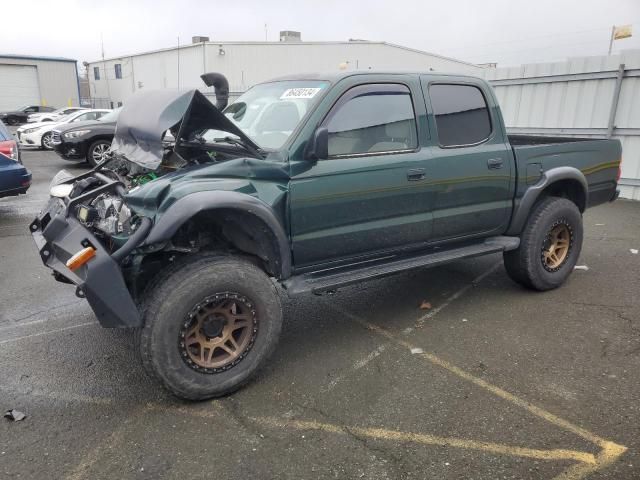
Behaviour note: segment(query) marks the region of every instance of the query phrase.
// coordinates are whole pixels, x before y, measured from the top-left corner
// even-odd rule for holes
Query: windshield
[[[107,122],[113,122],[117,121],[118,116],[120,112],[122,109],[122,107],[120,107],[114,110],[113,110],[99,118],[98,121]]]
[[[250,89],[222,112],[260,147],[271,149],[278,149],[284,144],[313,104],[320,96],[322,89],[326,87],[328,83],[323,81],[316,81],[303,80],[299,81],[285,81],[261,84]],[[229,133],[211,129],[200,134],[208,142],[220,141],[225,137],[230,137]]]
[[[74,113],[69,114],[58,117],[56,120],[57,123],[67,123],[71,121],[76,115],[75,111]]]

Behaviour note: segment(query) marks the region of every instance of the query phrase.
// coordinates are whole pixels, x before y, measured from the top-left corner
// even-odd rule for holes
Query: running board
[[[283,282],[283,286],[291,296],[309,292],[320,293],[353,284],[417,268],[434,267],[460,259],[517,249],[521,240],[517,237],[498,236],[488,238],[481,242],[445,250],[436,250],[428,253],[410,257],[404,256],[395,256],[381,260],[353,264],[294,276]]]

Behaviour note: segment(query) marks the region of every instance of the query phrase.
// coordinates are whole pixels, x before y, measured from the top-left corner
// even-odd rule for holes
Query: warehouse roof
[[[381,41],[355,40],[349,41],[302,41],[298,42],[242,41],[215,41],[203,42],[180,45],[179,49],[185,49],[199,46],[203,44],[219,46],[232,45],[267,45],[272,46],[277,45],[290,46],[319,45],[355,45],[359,44],[374,45],[381,45],[413,52],[443,59],[466,65],[477,67],[475,64],[433,53],[387,42]],[[175,50],[179,47],[176,46],[171,47],[125,55],[116,56],[104,59],[87,62],[91,64],[131,57],[151,54]]]
[[[464,78],[478,78],[478,76],[455,73],[451,73],[436,71],[398,70],[360,70],[358,71],[319,72],[298,73],[281,76],[273,78],[262,83],[293,80],[322,80],[331,82],[335,82],[351,76],[364,75],[417,75],[446,76],[449,78],[457,77]]]
[[[0,59],[6,58],[13,59],[37,60],[46,61],[72,62],[74,63],[78,60],[68,58],[60,57],[35,56],[22,55],[8,54],[0,54]]]

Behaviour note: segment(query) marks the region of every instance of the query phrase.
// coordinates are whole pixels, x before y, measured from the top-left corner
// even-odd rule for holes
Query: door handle
[[[423,169],[411,169],[407,171],[407,180],[410,181],[419,181],[425,179],[426,175],[425,174],[425,170]]]
[[[487,165],[489,169],[498,169],[502,168],[503,164],[503,159],[501,158],[492,158],[487,160]]]

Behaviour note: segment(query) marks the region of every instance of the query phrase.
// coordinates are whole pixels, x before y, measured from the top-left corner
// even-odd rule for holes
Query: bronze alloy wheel
[[[572,244],[572,233],[569,225],[563,221],[558,221],[552,225],[546,238],[542,248],[542,262],[544,267],[547,271],[554,272],[558,270],[565,262],[568,257]]]
[[[180,332],[179,345],[182,358],[190,367],[202,373],[219,373],[225,371],[239,363],[251,349],[257,335],[258,327],[255,308],[251,301],[244,296],[231,292],[224,292],[207,297],[189,312]]]

